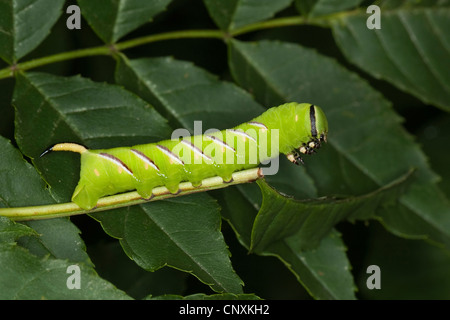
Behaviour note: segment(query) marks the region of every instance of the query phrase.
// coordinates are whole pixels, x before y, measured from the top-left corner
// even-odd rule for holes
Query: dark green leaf
[[[0,171],[0,207],[13,207],[29,205],[35,205],[53,203],[54,201],[46,189],[45,184],[32,166],[24,160],[22,156],[18,150],[12,146],[8,140],[0,136],[0,148],[1,152]]]
[[[249,249],[250,245],[252,228],[254,220],[260,207],[262,197],[259,188],[254,184],[249,185],[241,185],[234,188],[227,188],[222,191],[221,196],[223,197],[223,201],[221,202],[222,210],[221,212],[223,217],[232,227],[239,241],[245,248]],[[241,213],[245,211],[245,215]]]
[[[172,268],[163,268],[153,272],[148,272],[140,267],[126,255],[119,241],[110,241],[106,242],[102,241],[89,246],[89,252],[98,273],[102,278],[115,284],[119,288],[135,299],[142,299],[150,295],[155,296],[163,295],[169,293],[176,295],[181,295],[186,292],[189,275]]]
[[[450,145],[450,118],[447,114],[446,116],[442,116],[435,120],[425,124],[418,135],[419,142],[429,158],[432,168],[441,176],[440,185],[442,189],[446,194],[449,199],[450,197],[450,170],[448,170],[448,165],[450,162],[450,153],[446,152],[442,152],[444,147]]]
[[[10,64],[14,63],[18,60],[37,47],[47,36],[50,32],[50,30],[61,14],[61,9],[65,0],[2,0],[0,3],[0,57]]]
[[[443,300],[450,300],[450,279],[449,274],[450,256],[440,248],[421,241],[415,241],[402,239],[389,234],[374,225],[366,230],[369,235],[367,247],[371,248],[367,253],[362,263],[363,267],[359,275],[354,276],[360,289],[359,294],[361,299],[404,300],[422,300],[426,299]],[[367,266],[375,265],[380,268],[380,289],[369,289],[366,281],[373,282],[368,278],[373,274],[367,271]]]
[[[172,0],[115,0],[101,1],[79,0],[78,1],[83,15],[100,38],[106,43],[114,43],[122,37],[146,23],[150,22],[158,14],[163,11]]]
[[[343,15],[333,22],[333,30],[336,41],[348,60],[375,77],[388,81],[400,89],[417,97],[423,101],[440,107],[448,111],[450,110],[450,72],[450,53],[449,49],[450,39],[448,31],[450,27],[450,8],[432,8],[410,9],[401,8],[397,10],[381,10],[381,29],[367,29],[366,22],[368,15],[364,12],[348,15]]]
[[[68,273],[68,267],[74,264],[67,261],[47,258],[39,258],[31,254],[24,249],[15,245],[10,245],[2,244],[0,247],[0,268],[2,272],[0,275],[0,299],[31,299],[35,300],[54,299],[130,299],[127,295],[99,277],[92,268],[88,267],[81,263],[76,265],[80,268],[80,289],[69,289],[67,285],[68,278],[73,275],[73,271]]]
[[[219,208],[213,200],[206,194],[199,194],[130,207],[120,212],[97,213],[93,216],[100,221],[105,231],[112,236],[120,239],[125,251],[138,265],[147,270],[154,271],[166,265],[191,273],[217,292],[242,293],[241,281],[232,268],[229,259],[229,254],[220,230],[221,222],[219,212]]]
[[[30,250],[31,253],[40,256],[50,255],[53,257],[60,259],[67,259],[72,262],[82,262],[88,265],[93,265],[89,257],[86,252],[86,247],[80,236],[80,230],[71,222],[69,218],[58,218],[49,220],[24,222],[25,224],[32,228],[40,235],[39,238],[23,238],[18,241],[20,245]]]
[[[268,255],[274,255],[280,258],[315,299],[338,299],[342,300],[355,299],[355,286],[351,272],[351,267],[346,254],[346,248],[339,233],[333,230],[328,236],[322,239],[321,243],[317,248],[306,251],[302,249],[302,241],[296,236],[291,237],[277,243],[270,247],[265,254]]]
[[[302,14],[307,15],[311,17],[315,17],[355,8],[364,0],[343,0],[339,1],[331,0],[295,0],[295,4],[298,9]]]
[[[291,235],[284,233],[285,238],[274,236],[280,240],[270,244],[268,248],[256,253],[263,255],[273,255],[283,262],[312,296],[318,299],[354,299],[354,285],[349,263],[345,253],[345,247],[337,231],[332,231],[322,239],[316,248],[309,250],[304,249],[305,245],[304,240],[297,234]],[[256,186],[240,186],[241,193],[234,189],[224,189],[224,206],[223,211],[224,217],[230,224],[238,235],[238,239],[244,247],[250,248],[252,228],[257,224],[256,228],[262,226],[260,222],[255,221],[260,203],[256,194],[260,192]],[[279,201],[292,202],[296,201],[278,195]],[[281,229],[290,229],[290,220]],[[270,202],[272,198],[265,196],[265,201]],[[294,227],[292,232],[297,232]]]
[[[16,207],[30,205],[35,205],[51,204],[55,201],[50,195],[46,189],[45,184],[32,166],[22,158],[20,152],[16,149],[4,138],[0,136],[0,148],[1,152],[0,171],[0,207]],[[90,260],[86,253],[84,244],[80,237],[78,228],[74,225],[66,218],[61,218],[48,221],[40,221],[26,222],[26,224],[34,230],[31,237],[22,237],[18,242],[23,246],[29,249],[34,253],[44,256],[50,254],[54,257],[62,259],[68,259],[74,262],[84,262],[89,264]],[[23,231],[30,230],[23,225],[18,224],[14,227]]]
[[[202,294],[194,294],[185,296],[173,295],[158,296],[152,297],[148,297],[148,299],[153,300],[260,300],[262,299],[253,294],[240,294],[225,293],[221,294],[214,294],[210,295]],[[266,311],[269,313],[271,311]]]
[[[269,18],[276,14],[279,11],[289,6],[292,0],[279,0],[275,1],[271,0],[229,0],[225,1],[221,0],[203,0],[211,16],[218,26],[223,30],[230,31],[249,24]]]
[[[37,232],[30,228],[20,223],[16,223],[5,217],[0,217],[0,243],[10,243],[14,242],[18,239],[25,236],[34,236],[34,237],[38,236]]]
[[[122,56],[117,67],[116,81],[145,99],[176,126],[180,125],[194,133],[194,121],[202,121],[202,131],[213,128],[222,129],[234,126],[260,114],[264,109],[251,98],[245,91],[231,83],[221,81],[215,76],[197,67],[189,62],[180,61],[169,58],[147,58],[135,60],[130,60]],[[195,134],[203,134],[203,132],[195,132]]]
[[[351,220],[358,219],[364,220],[376,218],[381,206],[395,206],[397,198],[410,174],[392,183],[390,185],[365,195],[340,199],[326,199],[301,201],[286,197],[275,190],[262,180],[257,182],[262,191],[263,199],[261,207],[255,219],[252,231],[250,251],[263,252],[275,242],[291,236],[296,238],[296,245],[299,250],[316,247],[337,223],[347,219]]]
[[[423,0],[419,1],[415,0],[380,0],[377,4],[384,9],[396,9],[400,7],[405,8],[425,7],[440,6],[448,6],[450,5],[450,1],[448,0]]]

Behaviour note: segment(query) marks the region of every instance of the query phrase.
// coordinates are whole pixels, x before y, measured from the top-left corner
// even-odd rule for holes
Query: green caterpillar
[[[225,183],[231,181],[233,172],[251,168],[266,162],[282,153],[294,164],[304,163],[300,154],[311,154],[326,140],[328,129],[327,119],[320,108],[311,104],[286,103],[280,106],[271,108],[256,118],[233,128],[202,135],[193,136],[130,147],[121,147],[110,149],[90,150],[78,144],[70,143],[62,143],[54,145],[43,152],[41,157],[51,151],[69,151],[81,153],[81,162],[80,179],[71,200],[84,209],[91,209],[95,207],[99,198],[105,196],[132,190],[136,190],[143,199],[151,199],[153,187],[164,186],[172,193],[177,194],[181,181],[190,181],[193,186],[200,186],[202,180],[214,176],[220,176]]]

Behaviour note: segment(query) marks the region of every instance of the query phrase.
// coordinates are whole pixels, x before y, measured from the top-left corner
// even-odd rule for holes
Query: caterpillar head
[[[304,163],[302,157],[303,154],[312,154],[316,152],[316,150],[320,148],[322,143],[327,141],[328,127],[328,123],[326,118],[321,108],[317,106],[311,104],[306,107],[304,106],[302,111],[305,113],[305,119],[307,134],[307,140],[303,142],[296,148],[295,148],[289,153],[287,155],[288,160],[298,165]]]

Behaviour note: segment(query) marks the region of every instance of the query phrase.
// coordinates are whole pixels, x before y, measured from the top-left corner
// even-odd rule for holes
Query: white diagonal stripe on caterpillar
[[[248,122],[247,124],[258,127],[262,129],[263,129],[267,130],[268,128],[265,124],[258,122],[250,121],[252,122]]]
[[[236,134],[249,139],[255,142],[256,142],[256,139],[255,139],[246,133],[242,131],[232,129],[228,129],[225,131],[230,132]]]
[[[236,152],[236,150],[232,147],[228,145],[228,144],[216,137],[214,136],[206,135],[204,136],[212,140],[213,142],[218,144],[225,148],[229,149],[231,151]]]
[[[140,159],[145,163],[153,168],[158,171],[160,171],[158,166],[148,157],[143,153],[142,152],[135,149],[133,149],[129,150],[133,153]]]
[[[201,156],[205,159],[211,161],[213,160],[210,157],[203,153],[203,151],[197,147],[191,142],[186,140],[182,140],[181,143],[182,143],[190,148],[196,153]]]
[[[123,170],[134,177],[134,176],[133,172],[129,169],[127,165],[118,158],[110,154],[106,153],[99,153],[99,156],[112,162],[117,165],[119,169],[119,173],[121,173],[120,169],[121,170]]]
[[[182,165],[184,165],[184,163],[178,156],[173,153],[166,147],[160,145],[156,145],[156,147],[160,150],[166,155],[168,156],[173,160],[178,163]]]

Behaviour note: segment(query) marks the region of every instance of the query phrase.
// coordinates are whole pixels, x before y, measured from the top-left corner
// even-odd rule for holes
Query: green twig
[[[32,60],[16,64],[12,66],[0,70],[0,79],[9,77],[13,76],[14,72],[21,70],[21,71],[30,69],[62,61],[91,56],[103,55],[107,55],[111,54],[111,48],[106,46],[101,46],[97,47],[90,48],[71,51],[52,55]]]
[[[271,20],[250,24],[234,30],[230,32],[230,36],[235,37],[247,33],[261,30],[265,29],[283,27],[292,26],[296,26],[304,24],[308,21],[306,18],[299,16],[294,16],[296,17],[291,17],[279,18]]]
[[[296,26],[306,24],[320,26],[329,26],[329,17],[323,17],[319,19],[309,19],[299,16],[279,18],[252,24],[233,30],[228,33],[218,30],[191,30],[167,32],[163,33],[146,36],[114,44],[95,47],[71,51],[52,55],[24,62],[18,63],[0,70],[0,79],[11,77],[14,75],[14,72],[19,70],[23,71],[57,62],[85,57],[101,55],[111,55],[119,51],[135,47],[154,42],[177,39],[198,38],[221,39],[226,40],[231,37],[235,37],[247,33],[265,29],[290,26]]]
[[[186,30],[184,31],[179,31],[169,32],[158,34],[146,36],[122,42],[115,45],[115,48],[119,51],[139,46],[150,43],[159,41],[177,39],[198,38],[225,39],[225,34],[219,30]]]
[[[16,221],[45,219],[91,213],[113,209],[147,202],[160,200],[177,196],[218,189],[233,185],[252,182],[262,177],[262,172],[260,168],[254,168],[233,173],[233,181],[229,183],[224,183],[222,178],[217,176],[203,180],[200,187],[193,187],[190,182],[182,182],[180,185],[180,192],[175,195],[170,193],[166,187],[158,187],[153,189],[153,197],[149,200],[143,199],[136,191],[119,194],[102,198],[98,202],[96,207],[91,210],[86,210],[82,209],[73,202],[69,203],[56,204],[37,206],[10,208],[0,208],[0,216],[4,216]]]

